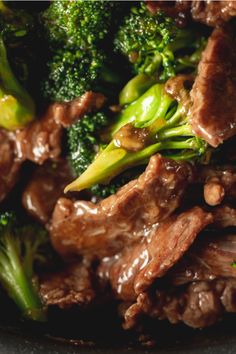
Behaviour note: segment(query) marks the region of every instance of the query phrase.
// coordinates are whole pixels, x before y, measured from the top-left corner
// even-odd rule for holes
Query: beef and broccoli
[[[194,328],[202,328],[218,322],[225,313],[236,313],[236,53],[236,1],[140,1],[136,2],[97,0],[57,0],[36,6],[31,4],[0,1],[0,275],[1,291],[6,292],[25,319],[36,321],[48,321],[50,307],[64,311],[69,308],[80,308],[85,311],[107,301],[113,302],[126,330],[142,329],[143,319],[169,320],[173,324],[180,322]]]

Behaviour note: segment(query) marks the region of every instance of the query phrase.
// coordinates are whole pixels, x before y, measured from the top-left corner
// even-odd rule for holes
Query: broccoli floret
[[[47,233],[37,226],[27,226],[20,228],[17,224],[15,214],[6,212],[1,214],[0,215],[0,283],[7,292],[9,296],[16,304],[25,318],[37,321],[46,321],[46,316],[45,309],[40,299],[37,289],[36,282],[34,279],[34,263],[38,261],[41,262],[45,257],[42,251],[43,247],[47,242]]]
[[[98,152],[100,147],[99,132],[110,123],[107,114],[99,112],[95,114],[86,115],[81,119],[68,128],[68,142],[70,154],[70,158],[73,168],[77,175],[81,175],[88,167],[94,159],[95,156]]]
[[[99,112],[95,114],[86,115],[80,120],[68,128],[68,138],[69,160],[71,164],[73,170],[76,176],[80,176],[88,167],[92,162],[99,151],[103,148],[99,134],[104,128],[108,126],[110,120],[107,114],[103,112]],[[127,182],[127,178],[123,177],[118,179],[114,181],[108,185],[96,185],[91,187],[92,194],[103,198],[115,193],[120,186]]]
[[[116,122],[113,124],[102,134],[102,138],[107,141],[107,146],[97,155],[92,163],[83,174],[79,176],[76,180],[66,187],[65,191],[74,190],[79,191],[88,188],[98,183],[107,184],[115,177],[124,171],[133,167],[147,164],[151,156],[160,151],[165,155],[177,160],[189,160],[198,158],[205,152],[206,144],[202,139],[196,137],[192,131],[187,113],[188,91],[183,88],[182,96],[185,100],[178,102],[165,92],[165,88],[163,84],[155,84],[150,88],[137,100],[124,109],[118,116]]]
[[[47,78],[43,83],[43,90],[44,97],[53,101],[69,101],[77,97],[81,96],[84,92],[89,90],[98,91],[109,94],[110,89],[119,82],[120,78],[109,69],[108,65],[106,65],[106,57],[103,52],[96,49],[91,49],[87,51],[83,50],[68,51],[70,50],[61,50],[57,51],[48,64],[48,74]]]
[[[42,15],[42,19],[47,35],[48,40],[55,49],[61,46],[60,45],[75,48],[85,48],[97,45],[100,41],[104,39],[108,32],[112,19],[112,11],[116,5],[116,3],[111,1],[95,0],[89,1],[79,0],[73,1],[62,1],[53,1],[47,10]]]
[[[145,4],[140,5],[132,8],[129,16],[126,17],[117,34],[115,41],[115,48],[126,56],[133,65],[134,72],[138,74],[143,73],[149,75],[155,74],[160,80],[166,80],[184,69],[194,69],[197,63],[193,60],[193,54],[195,51],[199,52],[199,36],[192,29],[178,28],[173,19],[160,12],[153,14],[149,12]],[[186,60],[191,55],[192,60]],[[188,54],[183,54],[186,49]],[[185,61],[181,59],[185,56]],[[195,54],[195,60],[197,57]]]
[[[16,78],[12,71],[8,61],[6,50],[1,34],[0,37],[0,101],[0,109],[1,113],[0,118],[0,126],[8,130],[12,130],[24,127],[27,124],[34,118],[35,114],[35,106],[33,101],[29,95],[26,91],[21,85]]]

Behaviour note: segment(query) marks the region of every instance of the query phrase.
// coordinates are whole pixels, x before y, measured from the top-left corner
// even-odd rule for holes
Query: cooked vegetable
[[[108,144],[105,149],[98,154],[93,162],[82,175],[66,187],[65,191],[74,190],[79,191],[99,183],[107,184],[116,176],[127,169],[136,166],[146,164],[151,156],[159,151],[177,160],[192,159],[198,157],[204,153],[206,146],[204,141],[194,136],[188,121],[186,105],[187,103],[188,92],[181,93],[186,100],[179,103],[165,92],[164,84],[155,84],[148,90],[137,100],[122,111],[117,118],[116,122],[109,127],[105,132],[103,131],[102,137]]]
[[[41,301],[37,290],[36,281],[34,278],[34,263],[38,261],[40,262],[44,261],[45,256],[43,252],[43,247],[47,242],[47,235],[45,231],[38,227],[30,226],[19,228],[17,225],[15,216],[11,213],[7,212],[0,214],[0,281],[3,287],[7,292],[9,296],[17,305],[25,318],[37,321],[46,321],[46,316],[45,309]]]
[[[8,61],[6,50],[2,37],[0,35],[0,81],[1,79],[0,88],[0,109],[1,113],[0,118],[0,125],[6,129],[12,130],[23,127],[33,119],[35,114],[35,109],[34,102],[26,91],[17,80],[12,71]]]
[[[103,52],[96,49],[90,49],[89,51],[81,50],[58,50],[51,59],[48,65],[49,70],[47,78],[43,84],[43,95],[53,101],[69,101],[77,97],[81,96],[84,92],[89,90],[106,92],[106,87],[110,85],[116,84],[119,79],[115,74],[110,71],[106,65],[106,57]]]
[[[131,103],[137,99],[150,87],[156,82],[166,81],[170,77],[176,76],[177,73],[186,72],[191,72],[196,69],[207,39],[196,31],[198,30],[178,28],[172,19],[160,12],[152,14],[148,11],[145,5],[142,4],[138,7],[133,7],[129,16],[126,17],[124,23],[120,28],[115,39],[115,48],[126,56],[133,65],[134,72],[138,74],[127,83],[120,93],[119,99],[119,103],[123,106]]]
[[[53,1],[48,8],[42,15],[42,19],[47,35],[47,37],[52,46],[58,48],[65,46],[75,49],[76,48],[87,48],[96,45],[105,38],[107,34],[112,21],[112,11],[117,4],[111,1],[105,1],[101,0],[97,1],[86,1],[82,0],[70,1],[62,1]]]
[[[205,43],[204,38],[191,28],[178,28],[173,20],[161,12],[155,14],[151,14],[144,3],[142,3],[132,8],[130,14],[125,19],[123,24],[120,28],[115,39],[115,48],[126,56],[133,65],[134,73],[143,73],[149,75],[156,75],[158,79],[165,80],[179,72],[187,69],[194,70],[199,61],[201,52]]]

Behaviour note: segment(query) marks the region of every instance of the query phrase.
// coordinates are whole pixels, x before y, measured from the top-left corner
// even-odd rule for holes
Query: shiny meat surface
[[[231,207],[227,205],[222,205],[212,211],[213,212],[214,222],[214,226],[218,228],[224,228],[234,226],[236,226],[236,209]]]
[[[220,0],[216,1],[212,0],[203,0],[205,1],[193,0],[191,6],[191,13],[194,20],[198,21],[210,26],[214,26],[221,25],[225,22],[229,21],[231,18],[236,16],[236,4],[235,0]]]
[[[180,285],[194,281],[207,280],[211,280],[220,277],[231,277],[236,278],[236,269],[233,265],[236,258],[236,235],[232,234],[224,234],[221,230],[221,233],[211,232],[210,235],[202,235],[201,240],[198,239],[191,249],[169,273],[168,278],[173,285]]]
[[[61,149],[62,127],[55,120],[55,110],[57,110],[57,104],[52,104],[49,108],[45,115],[40,119],[33,121],[29,126],[24,129],[17,132],[16,135],[16,140],[18,155],[21,160],[29,160],[35,163],[39,164],[43,164],[46,160],[50,159],[54,159],[59,157],[61,153]]]
[[[126,247],[124,251],[110,259],[105,257],[98,271],[100,277],[105,278],[109,281],[116,296],[120,299],[127,301],[134,300],[138,294],[148,289],[155,280],[162,277],[183,255],[188,249],[193,242],[200,231],[208,224],[212,222],[212,218],[211,214],[205,212],[201,209],[197,207],[183,213],[178,216],[172,217],[160,224],[160,227],[154,227],[150,234],[141,241],[130,247]]]
[[[102,108],[106,100],[104,95],[100,93],[96,93],[91,91],[87,91],[83,96],[77,98],[70,102],[66,103],[58,103],[54,105],[54,109],[55,119],[56,123],[64,127],[68,127],[76,121],[85,115],[93,111],[96,111]]]
[[[34,121],[26,128],[17,132],[16,135],[16,142],[18,155],[21,160],[30,160],[35,163],[42,164],[49,159],[53,160],[60,156],[62,147],[62,139],[63,127],[68,127],[85,114],[101,108],[105,101],[104,95],[90,91],[68,103],[55,103],[50,106],[44,116],[40,119]]]
[[[235,0],[178,0],[174,1],[147,1],[147,5],[150,11],[154,13],[159,10],[164,11],[168,16],[173,17],[180,26],[185,26],[191,16],[196,22],[200,22],[209,26],[217,26],[229,21],[231,18],[236,16],[236,4]]]
[[[110,256],[118,252],[125,246],[127,246],[136,240],[149,233],[155,223],[165,219],[179,206],[186,187],[192,178],[192,169],[190,165],[183,163],[180,164],[172,160],[166,159],[158,155],[156,155],[151,158],[148,166],[145,172],[136,180],[134,180],[124,186],[115,194],[95,205],[90,202],[82,201],[78,201],[74,202],[65,198],[59,199],[53,213],[51,224],[51,239],[55,249],[62,255],[67,256],[74,254],[88,254],[97,258],[101,258],[105,256]]]
[[[21,166],[21,162],[19,160],[16,155],[15,147],[14,138],[11,134],[4,130],[0,128],[0,202],[3,200],[13,187],[17,181],[19,176],[19,171]]]
[[[236,293],[236,279],[225,279],[223,278],[212,281],[206,281],[194,282],[182,288],[174,288],[166,290],[158,290],[151,292],[144,292],[139,295],[136,302],[132,305],[123,313],[124,319],[124,328],[129,329],[140,325],[143,318],[147,316],[153,318],[164,319],[168,319],[171,323],[175,324],[179,322],[183,322],[189,326],[195,328],[201,328],[209,326],[221,319],[222,315],[226,312],[236,313],[236,307],[235,301]]]
[[[39,221],[44,224],[48,222],[51,217],[54,207],[58,199],[63,195],[63,191],[65,187],[70,181],[72,177],[70,169],[66,160],[60,160],[53,162],[48,161],[43,165],[38,167],[33,174],[29,182],[26,186],[23,192],[22,199],[22,203],[27,212]]]
[[[40,294],[45,304],[49,306],[57,306],[63,309],[68,308],[74,305],[86,306],[90,304],[95,297],[95,292],[92,279],[91,271],[88,266],[82,263],[76,262],[68,265],[61,271],[54,273],[45,274],[41,277],[40,282]]]
[[[216,147],[225,140],[233,136],[236,132],[236,68],[235,64],[236,60],[236,44],[235,39],[230,29],[220,28],[216,28],[210,37],[199,64],[197,77],[194,83],[191,93],[193,104],[190,110],[190,122],[195,133],[206,140],[211,146]]]

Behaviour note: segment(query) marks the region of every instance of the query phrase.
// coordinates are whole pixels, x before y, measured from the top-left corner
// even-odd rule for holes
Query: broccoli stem
[[[34,118],[35,110],[34,104],[31,98],[21,85],[19,83],[15,77],[12,71],[8,62],[5,46],[1,37],[0,38],[0,78],[1,82],[0,87],[0,108],[1,112],[0,121],[0,125],[6,129],[12,130],[17,129],[22,127],[28,123]]]
[[[194,138],[183,141],[175,141],[159,142],[151,145],[138,152],[130,152],[124,149],[116,147],[113,140],[108,146],[87,169],[83,174],[65,188],[65,194],[69,191],[80,191],[89,188],[95,184],[100,183],[108,184],[110,180],[128,168],[134,167],[140,165],[147,164],[150,157],[156,153],[163,150],[177,150],[190,149],[197,150],[198,148]],[[191,155],[196,156],[196,151]]]
[[[1,272],[1,279],[3,283],[5,289],[7,290],[8,294],[18,306],[21,311],[25,317],[33,320],[40,321],[45,321],[46,317],[38,294],[31,280],[28,279],[23,269],[19,259],[19,251],[16,241],[10,233],[6,233],[5,240],[6,252],[1,252],[0,260]]]
[[[145,74],[142,73],[137,75],[128,82],[125,86],[120,93],[119,98],[119,102],[121,106],[124,106],[133,102],[136,100],[145,92],[157,81],[155,77],[153,76],[149,76]]]

